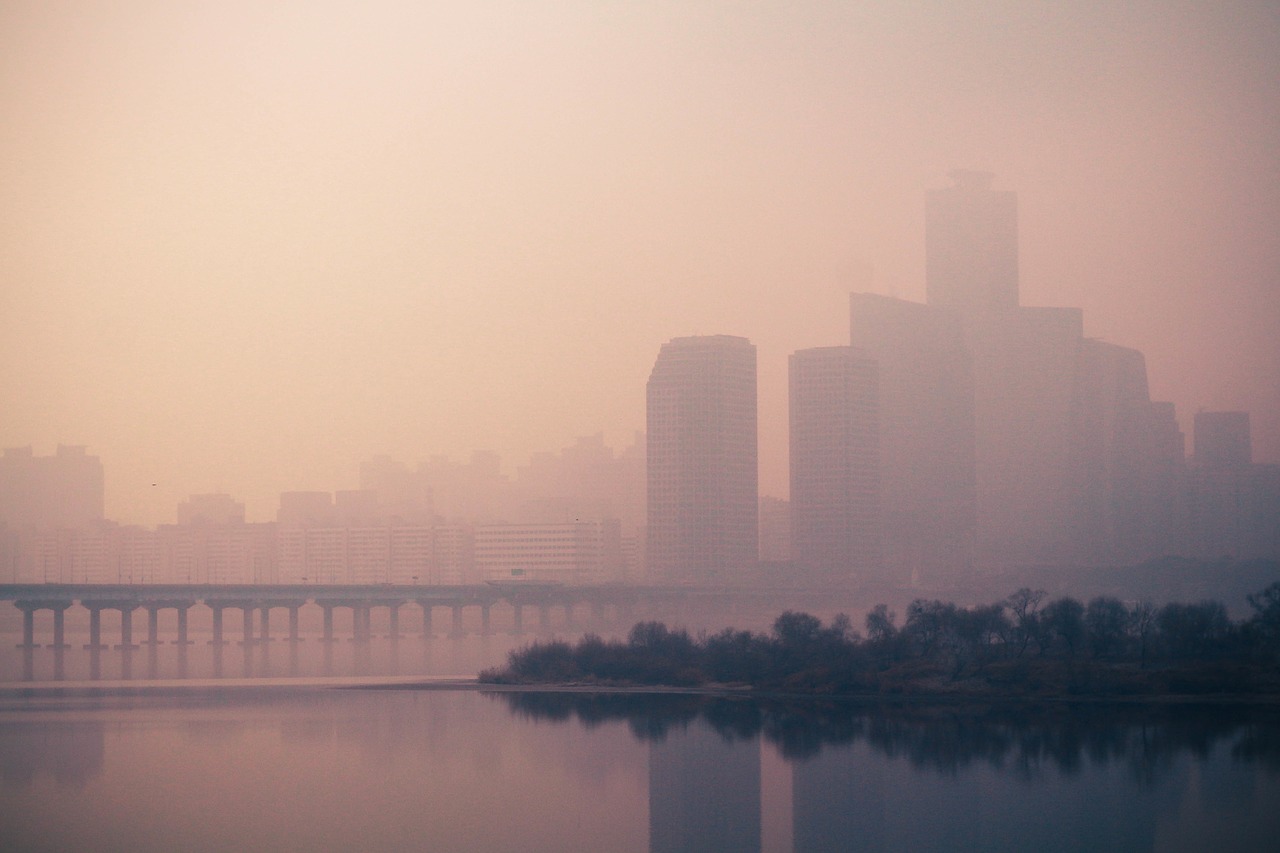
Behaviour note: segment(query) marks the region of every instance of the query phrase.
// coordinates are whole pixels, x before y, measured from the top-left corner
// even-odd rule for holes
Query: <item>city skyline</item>
[[[354,488],[360,461],[381,454],[411,460],[488,448],[513,464],[599,431],[616,447],[644,424],[643,384],[655,344],[675,336],[721,332],[749,337],[760,350],[760,491],[787,494],[786,356],[797,349],[846,343],[842,304],[851,290],[924,301],[924,198],[954,167],[988,170],[1018,196],[1022,303],[1084,308],[1085,334],[1145,352],[1153,399],[1174,401],[1184,434],[1198,409],[1251,412],[1255,459],[1280,461],[1280,306],[1276,151],[1280,150],[1280,25],[1268,11],[1242,3],[1170,10],[1163,3],[1083,4],[1061,10],[1004,3],[982,9],[806,3],[798,7],[615,10],[476,8],[430,11],[399,3],[278,10],[196,4],[89,10],[16,3],[1,10],[0,102],[12,131],[0,141],[4,228],[0,447],[88,445],[109,470],[107,515],[127,522],[162,523],[188,494],[233,492],[253,519],[270,518],[279,491]]]

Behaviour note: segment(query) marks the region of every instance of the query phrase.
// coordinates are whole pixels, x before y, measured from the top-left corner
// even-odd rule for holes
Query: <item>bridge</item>
[[[464,611],[478,608],[481,633],[490,633],[490,608],[503,603],[512,607],[513,634],[525,633],[525,608],[534,608],[541,630],[549,628],[551,608],[562,608],[566,625],[572,626],[576,607],[588,606],[599,623],[610,608],[618,621],[630,619],[635,612],[679,612],[682,608],[711,606],[732,611],[740,606],[795,598],[796,591],[718,587],[608,585],[574,586],[554,583],[516,582],[450,586],[429,585],[203,584],[0,584],[0,602],[9,601],[23,614],[23,648],[36,648],[36,612],[52,612],[52,648],[65,649],[65,612],[78,605],[89,613],[89,641],[85,648],[103,649],[101,612],[118,610],[122,616],[118,648],[134,648],[133,615],[138,609],[147,612],[146,644],[160,644],[160,611],[176,610],[176,644],[188,645],[188,611],[199,604],[212,610],[212,644],[227,643],[222,618],[225,610],[242,611],[243,644],[270,641],[272,611],[285,611],[288,619],[288,641],[299,642],[299,609],[310,604],[323,610],[323,642],[335,642],[333,611],[344,608],[350,610],[352,639],[358,642],[372,639],[371,612],[380,607],[388,612],[388,638],[399,639],[401,608],[415,604],[422,612],[422,636],[432,636],[432,612],[441,607],[452,612],[451,634],[464,635]],[[830,592],[811,591],[804,602],[823,609],[832,603]]]

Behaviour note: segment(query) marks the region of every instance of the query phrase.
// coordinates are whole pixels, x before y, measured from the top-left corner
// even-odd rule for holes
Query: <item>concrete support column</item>
[[[243,634],[242,645],[251,645],[254,641],[253,619],[254,607],[250,605],[246,605],[241,608],[243,615]]]
[[[271,640],[269,627],[270,619],[270,606],[264,605],[260,610],[260,630],[259,632],[261,641],[265,643]]]
[[[427,639],[432,638],[432,607],[429,603],[419,602],[423,612],[423,619],[422,638]]]
[[[514,617],[512,635],[519,636],[524,633],[523,618],[523,605],[517,602],[513,604],[514,612]]]
[[[464,632],[463,627],[463,605],[454,605],[452,608],[452,626],[451,635],[455,637],[463,636]]]
[[[132,649],[137,647],[132,641],[132,619],[134,608],[127,606],[123,606],[119,608],[121,613],[121,643],[116,647],[122,649]]]
[[[550,629],[550,606],[547,604],[540,604],[538,608],[539,612],[539,629],[544,632]]]
[[[17,648],[31,649],[35,648],[34,637],[34,608],[26,606],[22,606],[23,618],[23,641]]]
[[[353,635],[352,640],[356,642],[367,642],[370,638],[370,608],[368,605],[358,604],[352,606]]]
[[[188,610],[190,605],[182,605],[177,608],[177,629],[178,637],[174,642],[174,644],[186,646],[190,642],[188,639]]]
[[[223,608],[220,606],[210,605],[212,612],[212,638],[209,644],[221,646],[224,642],[223,635]]]
[[[156,645],[159,641],[158,635],[159,631],[158,626],[158,615],[160,608],[157,606],[147,606],[148,622],[148,638],[145,642],[150,645]]]
[[[323,612],[323,642],[328,643],[332,643],[334,639],[333,634],[333,605],[321,604]]]
[[[389,613],[389,632],[387,636],[389,639],[396,640],[400,639],[399,624],[399,616],[400,604],[395,603],[388,605]]]
[[[485,604],[481,606],[482,628],[482,634],[487,636],[491,634],[490,619],[490,605]]]
[[[300,606],[291,606],[289,609],[289,639],[291,643],[296,643],[300,641],[299,630],[299,614]]]
[[[89,607],[90,621],[90,629],[89,642],[84,648],[97,650],[103,647],[101,640],[101,608],[95,607]]]
[[[65,630],[64,621],[65,607],[53,607],[54,631],[54,637],[53,644],[49,647],[59,650],[69,647],[65,642]]]

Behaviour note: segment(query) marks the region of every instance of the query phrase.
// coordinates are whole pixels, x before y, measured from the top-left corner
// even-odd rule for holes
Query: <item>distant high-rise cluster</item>
[[[1197,452],[1189,469],[1172,404],[1150,400],[1144,357],[1135,350],[1085,337],[1080,309],[1023,307],[1018,296],[1016,196],[993,189],[987,173],[956,172],[953,186],[928,193],[926,212],[926,305],[859,292],[851,295],[851,343],[869,353],[879,365],[882,502],[885,565],[895,582],[954,580],[969,569],[1034,564],[1115,564],[1169,554],[1258,556],[1277,553],[1276,467],[1249,464],[1247,414],[1203,412],[1196,420]]]
[[[1022,306],[1019,300],[1017,206],[1015,193],[994,190],[990,173],[954,172],[954,185],[927,194],[925,304],[868,293],[850,294],[850,346],[798,350],[790,359],[790,503],[770,502],[757,541],[768,544],[768,561],[787,553],[798,578],[814,582],[954,583],[975,571],[1017,566],[1120,564],[1165,555],[1252,557],[1280,555],[1280,466],[1251,463],[1247,413],[1201,413],[1196,418],[1195,453],[1189,463],[1172,404],[1150,400],[1144,356],[1136,350],[1085,337],[1081,309]],[[739,473],[756,459],[744,409],[754,406],[754,352],[742,338],[679,338],[663,347],[649,383],[649,566],[656,579],[710,581],[746,571],[754,539],[737,529],[752,481]]]
[[[282,493],[275,522],[246,523],[244,504],[225,494],[196,495],[177,506],[177,524],[146,530],[105,521],[103,465],[82,447],[60,445],[55,456],[37,457],[30,447],[6,450],[0,460],[0,579],[55,582],[360,583],[592,582],[642,579],[675,584],[763,583],[949,585],[980,572],[1036,565],[1118,565],[1166,555],[1212,558],[1280,557],[1280,466],[1253,462],[1248,412],[1197,412],[1190,458],[1171,403],[1150,399],[1145,359],[1140,351],[1086,337],[1081,309],[1023,306],[1019,296],[1017,198],[983,172],[954,172],[954,185],[927,193],[925,303],[868,293],[851,293],[848,344],[795,351],[789,359],[790,500],[758,494],[757,348],[742,336],[675,337],[661,347],[647,384],[647,431],[619,455],[592,435],[557,453],[537,453],[510,478],[493,452],[479,451],[462,464],[437,456],[413,468],[381,456],[362,465],[358,491]]]
[[[6,448],[0,458],[0,524],[15,529],[32,526],[72,528],[89,526],[104,519],[104,471],[100,459],[89,454],[84,446],[59,445],[54,456],[36,456],[32,447]]]

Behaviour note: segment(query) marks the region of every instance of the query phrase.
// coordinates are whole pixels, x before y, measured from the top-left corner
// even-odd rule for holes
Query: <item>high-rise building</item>
[[[928,306],[955,313],[972,366],[975,493],[978,523],[974,551],[980,562],[989,565],[1048,561],[1066,556],[1063,550],[1073,545],[1082,499],[1077,450],[1072,430],[1083,335],[1082,313],[1077,309],[1027,308],[1019,305],[1017,206],[1014,192],[992,190],[993,174],[955,170],[951,187],[930,191],[926,198],[926,290]]]
[[[1140,351],[1088,338],[1082,344],[1074,420],[1074,492],[1081,498],[1073,532],[1075,557],[1087,563],[1133,562],[1168,553],[1186,553],[1185,443],[1176,421],[1172,403],[1152,402],[1149,396],[1145,359]]]
[[[663,345],[647,384],[647,399],[648,567],[654,579],[690,582],[725,581],[752,567],[757,560],[758,502],[756,349],[746,338],[720,335],[676,338]]]
[[[1249,413],[1236,411],[1199,411],[1194,418],[1194,460],[1197,466],[1208,468],[1237,468],[1248,466],[1252,461],[1250,424]]]
[[[475,529],[474,557],[477,576],[486,581],[540,581],[579,584],[618,579],[622,562],[620,526],[616,520],[552,523],[481,525]]]
[[[44,529],[86,527],[102,521],[104,517],[104,473],[100,458],[88,454],[84,446],[59,445],[54,456],[36,457],[31,447],[5,449],[0,459],[0,523],[14,529],[29,527]]]
[[[245,504],[224,493],[211,493],[191,496],[177,506],[177,521],[178,525],[221,526],[246,523]]]
[[[825,347],[797,351],[789,357],[790,419],[790,480],[793,560],[810,580],[865,580],[879,574],[881,559],[880,477],[877,364],[866,352],[850,347]]]
[[[956,313],[948,310],[874,294],[855,293],[850,296],[851,343],[874,359],[877,367],[881,507],[884,563],[891,579],[900,583],[952,580],[969,570],[976,528],[974,405],[972,363]]]
[[[1248,412],[1201,411],[1194,418],[1194,456],[1190,476],[1190,508],[1193,554],[1205,558],[1236,557],[1240,558],[1275,557],[1280,555],[1280,466],[1253,463]]]
[[[1018,304],[1018,247],[1016,195],[1012,192],[992,190],[993,173],[957,170],[952,172],[953,186],[928,192],[926,202],[926,276],[927,300],[930,305],[967,311],[1015,308]]]

